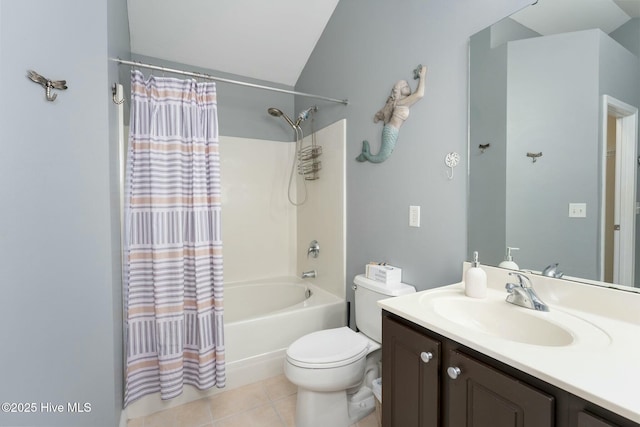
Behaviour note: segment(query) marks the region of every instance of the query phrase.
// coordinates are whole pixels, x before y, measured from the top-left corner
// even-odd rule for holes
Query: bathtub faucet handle
[[[314,240],[310,242],[309,247],[307,253],[307,258],[311,255],[313,258],[317,258],[319,254],[320,250],[320,248],[319,244],[317,240]]]
[[[310,278],[315,278],[317,277],[317,273],[316,270],[312,270],[303,272],[302,273],[301,279]]]

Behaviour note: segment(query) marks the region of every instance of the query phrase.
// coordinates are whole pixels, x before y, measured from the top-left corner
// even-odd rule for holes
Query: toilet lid
[[[361,335],[356,333],[348,327],[340,327],[342,328],[331,329],[314,332],[304,336],[295,341],[287,350],[287,358],[289,362],[300,367],[317,368],[329,368],[346,365],[352,363],[365,356],[368,352],[369,341]]]

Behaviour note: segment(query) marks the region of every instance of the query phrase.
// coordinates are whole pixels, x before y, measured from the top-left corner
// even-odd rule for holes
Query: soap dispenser
[[[509,247],[507,247],[507,250],[505,260],[501,262],[498,266],[498,267],[512,270],[519,270],[519,266],[513,260],[512,251],[519,250],[519,248]]]
[[[478,253],[476,250],[473,254],[474,258],[472,265],[465,273],[464,281],[465,287],[465,294],[470,297],[477,298],[483,298],[486,296],[487,280],[487,276],[484,270],[480,266],[478,259]]]

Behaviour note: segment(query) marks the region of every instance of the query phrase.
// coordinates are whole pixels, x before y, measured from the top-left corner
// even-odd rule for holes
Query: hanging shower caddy
[[[303,175],[306,180],[316,180],[320,178],[318,172],[322,169],[322,164],[320,160],[318,160],[322,153],[322,147],[316,144],[316,135],[314,129],[314,120],[312,116],[311,127],[311,145],[300,149],[298,152],[298,174]]]

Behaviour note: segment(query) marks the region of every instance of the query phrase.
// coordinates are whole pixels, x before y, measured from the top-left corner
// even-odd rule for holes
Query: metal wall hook
[[[45,96],[48,101],[53,101],[57,98],[57,94],[51,92],[51,89],[67,90],[66,80],[62,80],[54,81],[50,80],[31,70],[28,70],[28,74],[27,77],[34,82],[40,84],[45,90]]]
[[[478,148],[479,148],[481,153],[484,153],[486,149],[490,147],[491,144],[489,143],[485,144],[479,144]]]
[[[456,152],[451,152],[446,155],[445,160],[445,165],[450,168],[450,174],[448,170],[447,172],[447,176],[449,180],[453,180],[453,170],[458,164],[460,159],[460,155]]]
[[[532,158],[532,162],[534,163],[536,162],[538,158],[542,156],[542,152],[535,153],[529,152],[526,155],[527,157]]]

